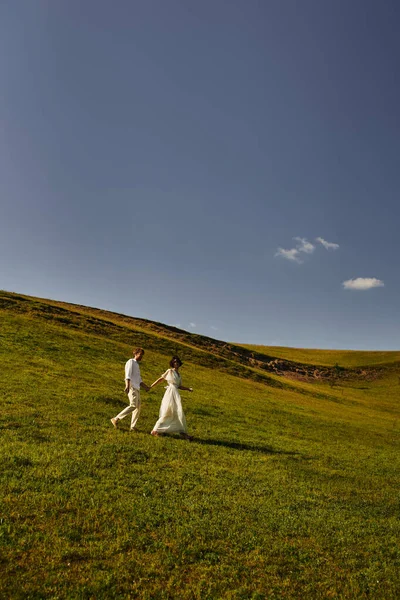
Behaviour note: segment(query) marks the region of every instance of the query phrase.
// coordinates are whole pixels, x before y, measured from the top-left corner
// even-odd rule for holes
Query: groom
[[[140,389],[141,387],[147,391],[151,388],[142,381],[140,371],[139,364],[143,357],[144,353],[143,348],[138,347],[133,352],[134,358],[127,361],[125,367],[125,391],[128,395],[129,401],[129,405],[124,409],[115,417],[111,418],[111,422],[115,428],[118,428],[119,421],[132,412],[130,431],[134,431],[139,417],[141,408],[140,393]]]

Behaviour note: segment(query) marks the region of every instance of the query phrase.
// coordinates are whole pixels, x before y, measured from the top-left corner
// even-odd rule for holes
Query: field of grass
[[[243,366],[234,376],[224,363],[148,331],[106,313],[96,322],[90,311],[54,312],[43,302],[1,292],[0,299],[1,412],[0,597],[15,599],[223,599],[394,599],[400,597],[399,496],[400,476],[399,373],[392,369],[383,378],[370,382],[354,382],[332,388],[321,383],[284,383],[280,387],[247,378]],[[181,392],[192,443],[175,437],[153,438],[149,433],[158,416],[162,387],[142,394],[143,408],[137,435],[129,432],[126,418],[120,431],[113,430],[109,420],[126,405],[123,367],[134,345],[145,345],[146,353],[141,366],[144,381],[151,384],[166,368],[171,352],[178,350],[183,359],[182,382],[195,388],[192,394]]]
[[[242,347],[252,351],[282,359],[307,364],[311,364],[321,366],[333,366],[337,364],[343,367],[355,367],[389,365],[392,363],[400,363],[400,351],[365,351],[343,350],[311,349],[256,345],[240,344]]]

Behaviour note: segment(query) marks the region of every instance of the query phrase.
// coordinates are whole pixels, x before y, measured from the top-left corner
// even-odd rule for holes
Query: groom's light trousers
[[[115,419],[121,419],[128,415],[132,413],[131,424],[130,428],[131,430],[135,428],[140,414],[141,408],[140,391],[130,386],[128,396],[130,404],[117,415]]]

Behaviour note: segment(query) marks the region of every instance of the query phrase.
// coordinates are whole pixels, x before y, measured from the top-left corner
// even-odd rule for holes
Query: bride
[[[185,439],[192,440],[193,438],[187,434],[187,428],[186,421],[182,406],[179,390],[193,391],[192,387],[186,387],[182,386],[181,376],[179,372],[179,367],[183,364],[177,355],[170,360],[170,368],[150,386],[150,389],[154,387],[163,381],[166,381],[168,385],[164,394],[161,404],[159,418],[150,434],[157,437],[164,433],[178,433]]]

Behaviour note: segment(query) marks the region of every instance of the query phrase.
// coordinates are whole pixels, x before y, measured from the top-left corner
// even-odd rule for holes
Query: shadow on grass
[[[220,446],[221,447],[242,451],[250,451],[270,455],[279,455],[296,456],[304,458],[299,452],[293,451],[288,451],[276,449],[270,446],[229,441],[225,440],[205,439],[195,437],[191,443],[196,443],[202,445]]]

